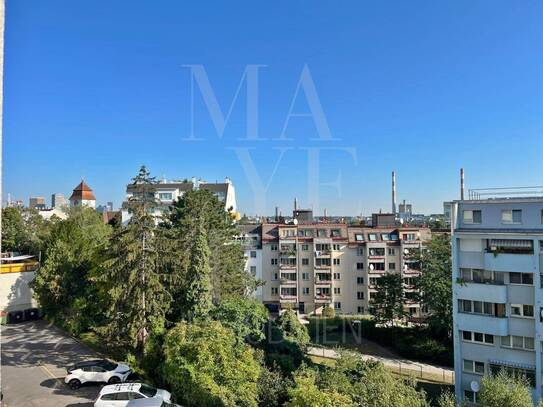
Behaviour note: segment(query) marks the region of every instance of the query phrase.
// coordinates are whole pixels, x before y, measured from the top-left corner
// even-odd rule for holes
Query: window
[[[510,336],[505,336],[501,337],[501,346],[504,347],[520,349],[527,350],[534,350],[534,338],[528,337],[518,336],[514,336],[508,335]]]
[[[334,294],[341,294],[341,290],[340,287],[334,287]]]
[[[385,234],[381,234],[381,239],[384,241],[389,241],[390,239],[390,235],[387,233],[383,233]]]
[[[406,241],[412,241],[416,240],[416,234],[414,233],[405,233],[407,234],[403,234],[403,240]]]
[[[364,292],[358,291],[357,294],[357,299],[359,300],[363,300],[364,298]]]
[[[341,246],[338,244],[333,244],[333,250],[335,251],[339,251],[341,250]]]
[[[302,250],[305,251],[309,250],[309,245],[307,244],[303,244],[302,246]]]
[[[315,260],[315,266],[320,267],[324,266],[325,267],[329,267],[331,264],[330,258],[318,258],[316,259]]]
[[[309,273],[307,272],[303,272],[302,275],[302,280],[309,280]]]
[[[468,313],[474,313],[492,316],[499,317],[505,317],[505,304],[487,302],[467,300],[458,300],[459,312]]]
[[[364,278],[362,277],[357,277],[357,284],[359,285],[363,285],[364,283]]]
[[[534,274],[530,273],[510,272],[509,275],[510,284],[516,284],[533,285],[533,275]]]
[[[470,360],[464,359],[463,362],[463,371],[469,373],[473,373],[483,375],[484,373],[485,367],[483,362],[481,362]]]
[[[531,387],[535,387],[535,370],[531,369],[515,368],[516,367],[504,366],[499,364],[495,364],[491,363],[489,366],[489,369],[492,375],[497,374],[500,370],[505,369],[510,376],[523,377],[528,381]]]
[[[272,251],[276,251],[278,250],[278,246],[277,244],[273,244],[270,246],[270,250]]]
[[[385,249],[383,248],[370,248],[369,251],[369,255],[372,256],[384,256],[385,254]]]
[[[379,278],[377,277],[370,277],[369,280],[369,285],[372,286],[376,286],[378,283]]]
[[[334,280],[340,280],[341,278],[341,277],[340,273],[333,273],[333,276]]]
[[[272,281],[273,280],[277,280],[278,278],[278,273],[277,272],[273,273]]]
[[[482,283],[487,284],[494,284],[499,285],[504,284],[504,273],[485,270],[479,269],[472,269],[463,268],[461,271],[461,275],[464,282]]]
[[[129,392],[119,392],[115,394],[117,395],[116,396],[115,400],[119,401],[120,400],[128,400],[130,399],[129,394]]]
[[[333,264],[336,265],[340,265],[340,259],[338,258],[334,258],[333,260]]]
[[[359,233],[355,234],[355,241],[364,241],[364,235]]]
[[[534,316],[534,309],[533,305],[523,304],[511,304],[510,309],[511,316],[518,317],[533,318]]]
[[[158,196],[160,200],[172,200],[172,193],[159,193]]]
[[[341,308],[341,302],[334,302],[334,308],[338,310],[342,309]]]
[[[364,307],[362,306],[358,306],[357,309],[357,313],[362,314],[364,313]]]
[[[326,237],[326,230],[324,229],[318,229],[317,234],[318,237]]]
[[[116,393],[111,393],[107,394],[104,394],[101,398],[101,400],[116,400]]]
[[[467,224],[481,224],[482,218],[481,210],[464,210],[463,213],[463,222]]]
[[[276,258],[272,258],[271,261],[271,265],[277,265],[278,263],[278,259]]]
[[[525,239],[526,240],[518,239],[488,239],[487,244],[486,252],[501,254],[499,253],[522,254],[533,254],[533,241]]]
[[[395,249],[393,248],[388,248],[388,255],[393,256],[395,255]]]
[[[371,271],[384,271],[385,269],[385,263],[370,263],[369,267]]]
[[[522,223],[522,211],[520,210],[502,210],[501,215],[503,225],[504,224],[518,224]]]
[[[302,292],[303,295],[309,295],[310,293],[310,288],[308,287],[303,287]]]
[[[462,337],[464,341],[476,342],[481,343],[490,344],[494,344],[494,336],[490,334],[485,334],[478,332],[466,331],[462,331]]]
[[[369,240],[372,241],[377,241],[377,234],[371,233],[368,236]]]
[[[256,258],[257,256],[257,255],[256,251],[250,251],[250,257],[252,258]]]
[[[364,247],[360,246],[358,246],[357,249],[357,256],[363,256],[364,254]],[[542,246],[543,248],[543,245]]]
[[[364,263],[360,262],[357,262],[356,265],[356,269],[359,270],[363,270],[364,268]]]
[[[253,276],[256,275],[256,266],[250,266],[250,271]]]
[[[396,268],[395,266],[397,265],[393,262],[390,262],[388,266],[389,270],[395,270]]]
[[[338,229],[332,229],[331,232],[331,237],[340,237],[341,235],[340,230]]]
[[[302,265],[309,265],[309,259],[307,258],[303,258],[302,261]]]

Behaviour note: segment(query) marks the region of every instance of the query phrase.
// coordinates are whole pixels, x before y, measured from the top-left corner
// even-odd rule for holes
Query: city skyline
[[[29,196],[49,196],[54,192],[68,193],[81,176],[93,187],[99,202],[122,202],[126,185],[144,163],[157,178],[202,178],[212,182],[230,177],[236,185],[241,212],[273,214],[274,207],[291,208],[295,196],[303,207],[344,215],[369,214],[390,208],[390,171],[397,171],[398,201],[412,202],[415,213],[441,213],[442,203],[459,197],[458,170],[465,167],[467,188],[528,185],[541,185],[542,121],[540,117],[542,81],[539,75],[543,62],[537,41],[543,38],[543,30],[538,21],[542,5],[528,2],[512,11],[506,3],[460,1],[443,7],[420,2],[407,4],[365,5],[349,3],[341,9],[327,3],[310,9],[306,4],[246,5],[239,10],[217,4],[211,13],[208,7],[165,2],[162,8],[118,2],[105,11],[93,4],[77,5],[61,0],[30,6],[22,2],[8,2],[6,24],[4,191],[26,202]],[[248,102],[249,72],[256,73],[257,106]],[[258,204],[254,185],[269,186],[267,195]],[[208,94],[195,69],[204,70],[210,86]],[[248,122],[249,110],[256,110],[257,125]],[[248,133],[251,124],[257,127],[259,141]],[[213,111],[213,97],[219,110]],[[190,24],[197,20],[207,24]]]

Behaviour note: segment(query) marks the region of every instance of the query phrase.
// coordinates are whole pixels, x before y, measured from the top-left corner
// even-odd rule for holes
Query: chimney
[[[294,211],[298,210],[297,209],[297,198],[294,198]]]
[[[460,170],[460,199],[463,200],[464,200],[464,193],[465,189],[464,182],[464,170],[462,167]]]
[[[395,171],[392,171],[392,213],[396,214],[396,176]]]

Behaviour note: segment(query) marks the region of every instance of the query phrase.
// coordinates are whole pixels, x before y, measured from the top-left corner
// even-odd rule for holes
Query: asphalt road
[[[60,330],[44,321],[35,321],[18,324],[1,326],[1,382],[3,397],[2,407],[61,407],[68,406],[91,407],[101,387],[97,385],[82,386],[79,390],[71,390],[65,385],[63,380],[66,374],[66,367],[78,361],[98,357],[92,350],[69,337]]]

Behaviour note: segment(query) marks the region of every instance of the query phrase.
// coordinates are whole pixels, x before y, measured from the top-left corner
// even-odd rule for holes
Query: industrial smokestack
[[[396,176],[395,171],[392,171],[392,213],[396,214]]]
[[[297,198],[294,198],[294,211],[298,210],[297,209]]]
[[[463,200],[464,200],[465,185],[464,184],[464,170],[462,167],[460,170],[460,199]]]
[[[275,221],[278,222],[279,220],[279,208],[277,205],[275,208]]]

